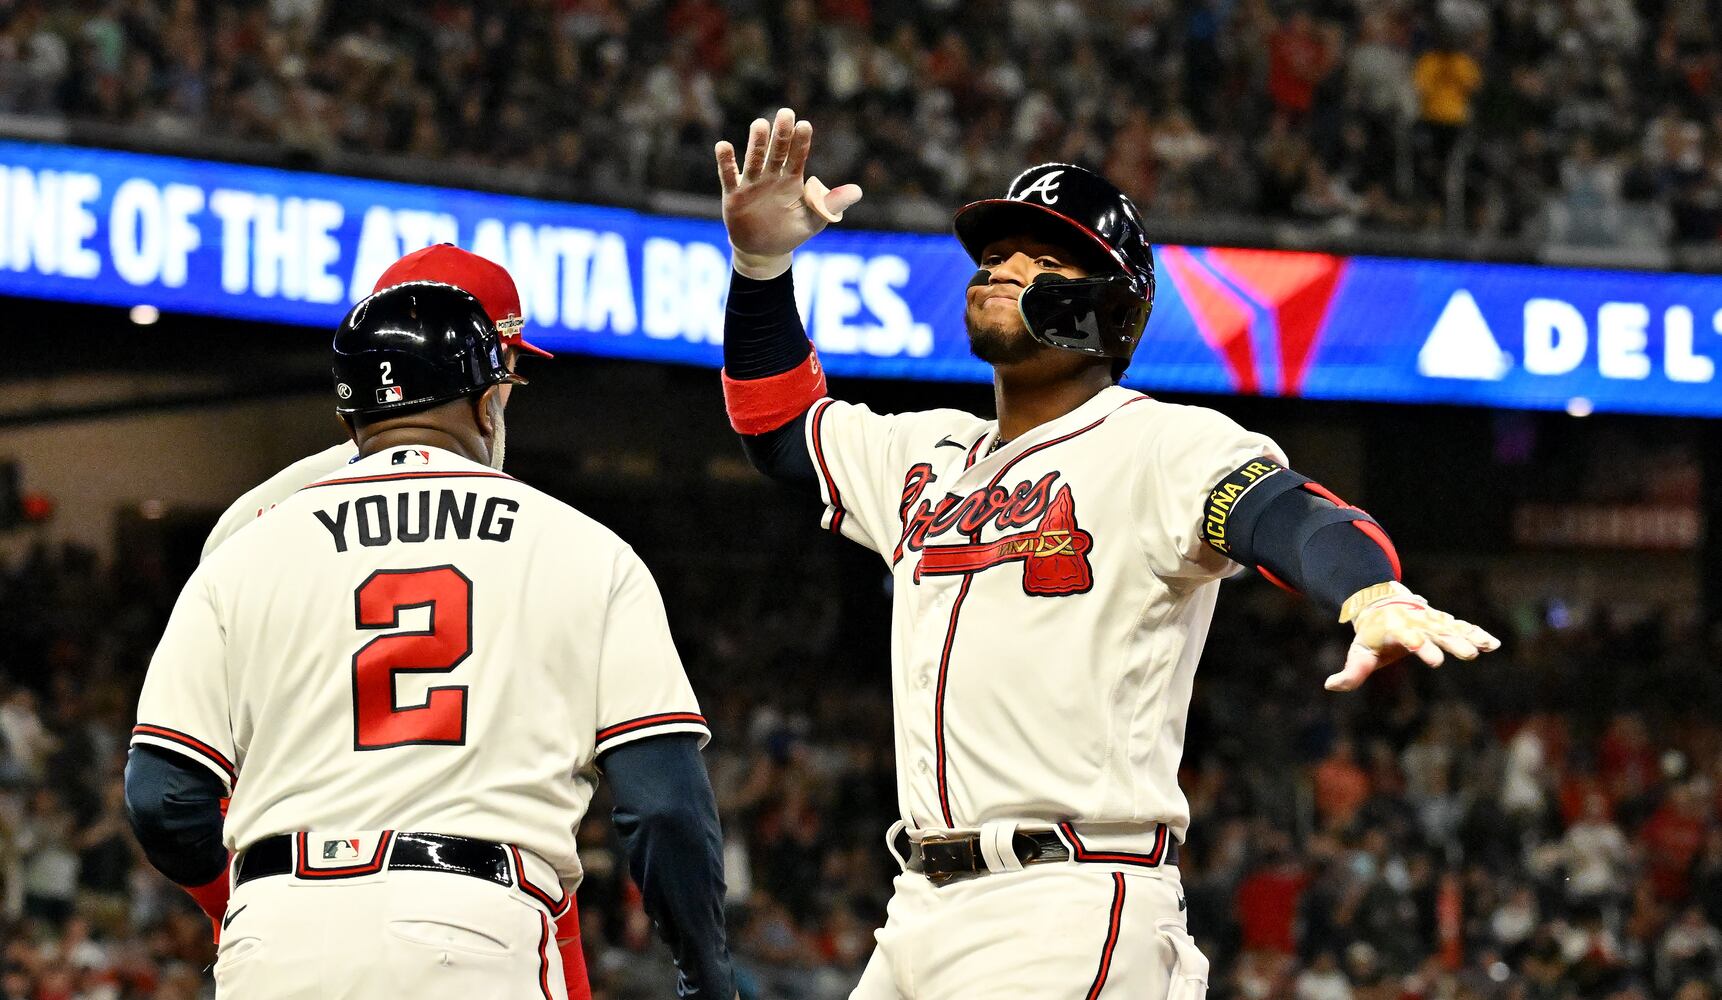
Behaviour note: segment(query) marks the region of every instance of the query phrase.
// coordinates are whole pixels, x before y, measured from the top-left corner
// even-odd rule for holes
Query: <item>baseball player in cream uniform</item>
[[[145,678],[127,771],[127,800],[139,838],[156,867],[187,888],[217,923],[217,994],[235,998],[568,997],[557,940],[581,872],[573,836],[602,770],[617,799],[616,819],[650,912],[673,948],[687,997],[734,996],[721,913],[723,882],[715,806],[697,750],[710,735],[673,646],[655,582],[632,550],[599,524],[500,471],[503,408],[516,377],[503,362],[503,340],[480,300],[451,284],[414,280],[385,289],[356,306],[334,338],[336,392],[359,458],[301,487],[212,550],[183,590]]]
[[[831,398],[796,309],[790,253],[861,197],[853,184],[832,190],[804,174],[813,129],[787,111],[754,123],[742,164],[728,143],[718,144],[718,165],[735,266],[726,318],[724,385],[729,416],[757,468],[819,495],[826,528],[879,554],[893,576],[892,677],[900,819],[886,837],[903,870],[855,999],[1200,998],[1209,967],[1188,930],[1176,859],[1191,817],[1177,778],[1194,675],[1223,577],[1250,566],[1325,606],[1358,633],[1344,668],[1328,679],[1329,690],[1350,690],[1381,665],[1411,653],[1434,665],[1447,653],[1469,659],[1498,645],[1486,632],[1434,609],[1400,583],[1397,553],[1375,521],[1292,469],[1276,443],[1207,408],[1167,404],[1117,384],[1146,327],[1154,292],[1152,253],[1134,205],[1101,176],[1072,164],[1043,164],[1020,174],[1004,197],[967,206],[955,217],[956,234],[979,268],[968,288],[965,319],[973,352],[995,368],[996,420],[948,409],[889,415]]]
[[[383,272],[372,291],[379,291],[405,282],[426,280],[444,283],[464,290],[479,300],[502,336],[504,362],[512,372],[521,352],[548,358],[551,354],[523,339],[523,321],[517,287],[505,269],[492,261],[449,244],[438,244],[407,254]],[[201,555],[206,559],[222,542],[309,483],[340,470],[358,458],[352,442],[345,441],[295,462],[236,499],[218,519],[205,541]]]

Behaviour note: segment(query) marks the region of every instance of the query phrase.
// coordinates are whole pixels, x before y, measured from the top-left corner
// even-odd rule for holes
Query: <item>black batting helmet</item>
[[[1061,243],[1096,251],[1109,264],[1102,272],[1076,280],[1043,274],[1022,293],[1018,304],[1031,337],[1049,346],[1128,361],[1139,342],[1153,304],[1155,289],[1153,254],[1139,213],[1131,200],[1101,175],[1073,164],[1049,163],[1029,168],[1013,180],[1004,198],[978,201],[960,208],[953,223],[957,237],[977,265],[986,246],[1002,236],[1043,234]]]
[[[332,369],[338,401],[337,412],[345,416],[399,413],[425,408],[480,392],[491,385],[525,381],[507,370],[502,358],[502,343],[497,329],[480,302],[465,290],[439,282],[417,281],[394,286],[372,294],[353,307],[335,333],[332,346]]]

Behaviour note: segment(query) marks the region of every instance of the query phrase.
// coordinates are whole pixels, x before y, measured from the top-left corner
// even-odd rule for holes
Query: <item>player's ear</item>
[[[350,416],[342,414],[336,414],[348,439],[356,445],[357,441],[356,429]]]
[[[495,417],[500,411],[500,406],[495,404],[500,402],[499,387],[492,385],[476,396],[472,397],[475,419],[481,435],[488,440],[495,435]],[[492,396],[499,396],[494,402]]]

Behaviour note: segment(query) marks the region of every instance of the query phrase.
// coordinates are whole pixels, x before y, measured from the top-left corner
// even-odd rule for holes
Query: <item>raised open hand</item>
[[[796,120],[793,110],[781,109],[772,122],[757,118],[750,127],[745,159],[738,170],[735,149],[729,141],[718,141],[715,152],[722,191],[723,217],[734,252],[736,269],[748,277],[769,278],[788,270],[790,254],[831,222],[841,221],[843,212],[862,198],[860,187],[849,183],[833,190],[804,173],[812,142],[812,124]]]

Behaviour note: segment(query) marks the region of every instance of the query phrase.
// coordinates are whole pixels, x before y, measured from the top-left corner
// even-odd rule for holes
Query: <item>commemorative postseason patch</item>
[[[1212,548],[1222,554],[1230,555],[1231,547],[1227,532],[1230,513],[1237,500],[1257,484],[1276,473],[1284,471],[1284,467],[1271,459],[1263,457],[1252,461],[1228,474],[1210,493],[1205,507],[1202,527],[1203,539]]]

